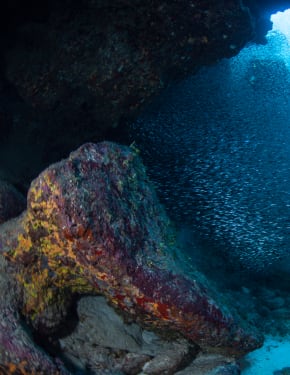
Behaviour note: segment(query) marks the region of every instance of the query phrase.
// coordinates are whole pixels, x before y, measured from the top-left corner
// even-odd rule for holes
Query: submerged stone
[[[71,362],[76,364],[79,368],[84,370],[88,368],[95,374],[97,370],[103,369],[103,371],[110,369],[113,371],[120,371],[126,375],[147,374],[175,373],[176,369],[181,368],[192,361],[199,349],[191,346],[188,341],[183,339],[171,341],[163,340],[151,331],[144,330],[134,322],[127,322],[110,307],[102,296],[89,296],[81,298],[78,302],[77,310],[79,319],[77,326],[72,334],[60,339],[60,345],[65,357]]]
[[[28,7],[18,1],[12,7],[9,1],[5,0],[6,6],[1,4],[1,23],[0,36],[6,42],[2,45],[0,60],[0,168],[5,176],[24,186],[46,166],[62,157],[89,139],[100,140],[108,137],[112,130],[129,118],[135,117],[161,90],[177,78],[187,76],[203,65],[211,64],[221,58],[233,56],[248,42],[253,38],[255,23],[251,21],[255,16],[238,0],[233,0],[222,3],[214,1],[163,0],[143,1],[111,0],[69,0],[64,3],[56,0],[47,1],[44,6],[33,0],[33,7]]]
[[[240,375],[240,365],[231,358],[228,358],[219,354],[214,354],[200,353],[196,358],[192,363],[192,364],[183,370],[177,372],[176,375]]]
[[[21,319],[17,311],[19,295],[17,286],[9,274],[9,266],[1,254],[0,256],[0,343],[0,375],[7,375],[15,374],[20,375],[43,375],[47,374],[64,375],[69,373],[63,367],[61,362],[54,361],[41,350],[33,341]]]
[[[148,178],[135,149],[107,142],[96,144],[85,144],[64,160],[49,167],[33,181],[29,190],[27,212],[0,228],[0,250],[13,265],[18,284],[23,290],[22,312],[38,332],[45,334],[55,332],[65,319],[72,298],[76,295],[91,293],[104,295],[111,305],[125,316],[168,339],[182,337],[206,350],[239,356],[260,346],[263,341],[252,327],[248,327],[235,313],[230,311],[222,295],[217,294],[202,275],[196,272],[191,275],[184,273],[177,258],[178,247],[171,226]]]

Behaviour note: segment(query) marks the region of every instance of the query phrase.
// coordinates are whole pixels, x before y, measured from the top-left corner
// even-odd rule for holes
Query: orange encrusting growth
[[[26,213],[18,219],[14,242],[7,237],[0,239],[10,248],[6,253],[7,258],[17,266],[16,276],[23,289],[23,313],[37,329],[51,330],[51,317],[53,313],[54,327],[61,320],[70,301],[75,294],[103,294],[112,305],[148,328],[161,330],[168,335],[182,335],[207,349],[211,347],[226,353],[242,354],[260,345],[261,338],[239,326],[239,320],[210,297],[210,292],[196,281],[173,272],[175,260],[173,238],[168,219],[154,192],[137,153],[126,147],[104,142],[97,145],[87,144],[71,154],[69,158],[49,167],[33,182],[28,194],[28,205]]]

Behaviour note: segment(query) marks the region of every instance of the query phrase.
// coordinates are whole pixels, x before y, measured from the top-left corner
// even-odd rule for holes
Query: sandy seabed
[[[290,367],[290,336],[281,337],[277,336],[266,336],[265,341],[263,347],[248,354],[245,358],[245,362],[241,374],[244,375],[273,375],[275,371],[279,371],[286,367]]]

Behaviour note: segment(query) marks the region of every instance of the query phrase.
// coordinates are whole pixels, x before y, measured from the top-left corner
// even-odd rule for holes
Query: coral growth
[[[51,359],[38,347],[34,344],[30,336],[22,323],[19,315],[17,311],[20,296],[17,286],[9,275],[10,271],[9,266],[0,253],[0,288],[1,292],[0,297],[0,374],[7,375],[15,374],[22,375],[43,375],[47,374],[64,375],[68,373],[62,367],[61,362],[56,363]]]
[[[132,319],[169,337],[183,336],[206,349],[240,355],[261,345],[261,338],[228,310],[215,294],[204,280],[196,274],[196,279],[183,276],[175,263],[174,254],[176,247],[168,220],[147,177],[142,164],[135,150],[107,142],[98,144],[86,144],[71,154],[69,158],[49,167],[32,183],[28,195],[28,207],[26,213],[17,219],[7,223],[0,233],[0,246],[6,257],[17,270],[16,278],[23,291],[23,305],[22,312],[36,329],[45,333],[55,330],[65,317],[71,298],[76,294],[103,294],[113,307]]]

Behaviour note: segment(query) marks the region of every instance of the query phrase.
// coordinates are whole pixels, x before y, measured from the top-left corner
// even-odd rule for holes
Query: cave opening
[[[125,134],[123,127],[105,132],[105,139],[128,144],[134,143],[140,151],[150,177],[157,189],[159,197],[176,226],[176,237],[186,262],[191,263],[236,300],[235,307],[246,320],[253,322],[262,332],[288,334],[289,328],[290,234],[290,193],[289,186],[290,174],[288,166],[290,155],[290,23],[290,10],[272,14],[273,28],[268,32],[266,45],[248,44],[237,56],[200,69],[198,73],[178,83],[172,84],[145,109],[140,117],[130,125],[129,135]],[[32,117],[25,102],[3,74],[3,89],[6,99],[2,104],[16,113],[21,108],[25,122],[29,123],[35,139],[33,147],[19,134],[17,138],[11,133],[13,118],[1,122],[3,146],[0,155],[8,171],[2,172],[5,178],[9,177],[25,191],[32,175],[59,158],[59,149],[65,154],[71,150],[70,138],[79,143],[80,130],[78,120],[72,121],[74,111],[62,123],[72,123],[70,137],[65,131],[62,139],[55,135],[49,126],[44,127],[50,135],[46,148],[38,141],[41,131],[38,126],[42,118]],[[89,122],[81,129],[89,134],[88,141],[100,141],[98,134],[91,138],[91,126],[94,122],[95,103],[90,95],[77,87],[74,94],[79,106],[79,118]],[[32,31],[26,28],[23,38],[29,37],[35,29],[41,35],[35,42],[37,47],[41,42],[46,28],[38,23]],[[61,117],[61,100],[54,100],[52,110],[56,118]],[[19,171],[13,176],[14,164],[18,164],[20,172],[25,176],[19,180]],[[81,25],[79,32],[81,36],[86,35],[86,29]],[[68,97],[71,93],[69,86],[64,88]],[[67,109],[69,113],[73,106],[68,100]],[[55,137],[58,141],[54,149],[51,144]],[[43,160],[34,157],[38,154],[45,154]],[[10,138],[13,139],[13,147],[8,147]],[[122,75],[124,67],[120,66],[118,74]],[[128,128],[128,122],[124,117],[124,127]],[[111,91],[109,86],[103,90]],[[27,166],[33,167],[32,173]],[[25,160],[20,158],[25,153]],[[99,35],[100,40],[105,36]]]
[[[179,228],[179,236],[189,258],[203,271],[223,284],[234,289],[243,287],[262,288],[269,286],[287,291],[290,278],[290,196],[289,185],[290,175],[288,166],[290,155],[290,109],[289,34],[290,10],[272,15],[273,28],[267,33],[267,43],[262,45],[249,44],[234,58],[219,61],[216,65],[203,68],[195,75],[168,88],[132,126],[130,140],[136,142],[147,166],[149,175],[156,185],[161,200],[167,208],[169,214]]]
[[[273,24],[272,30],[277,30],[284,34],[290,42],[290,9],[288,9],[282,12],[278,12],[271,15],[270,19]]]

